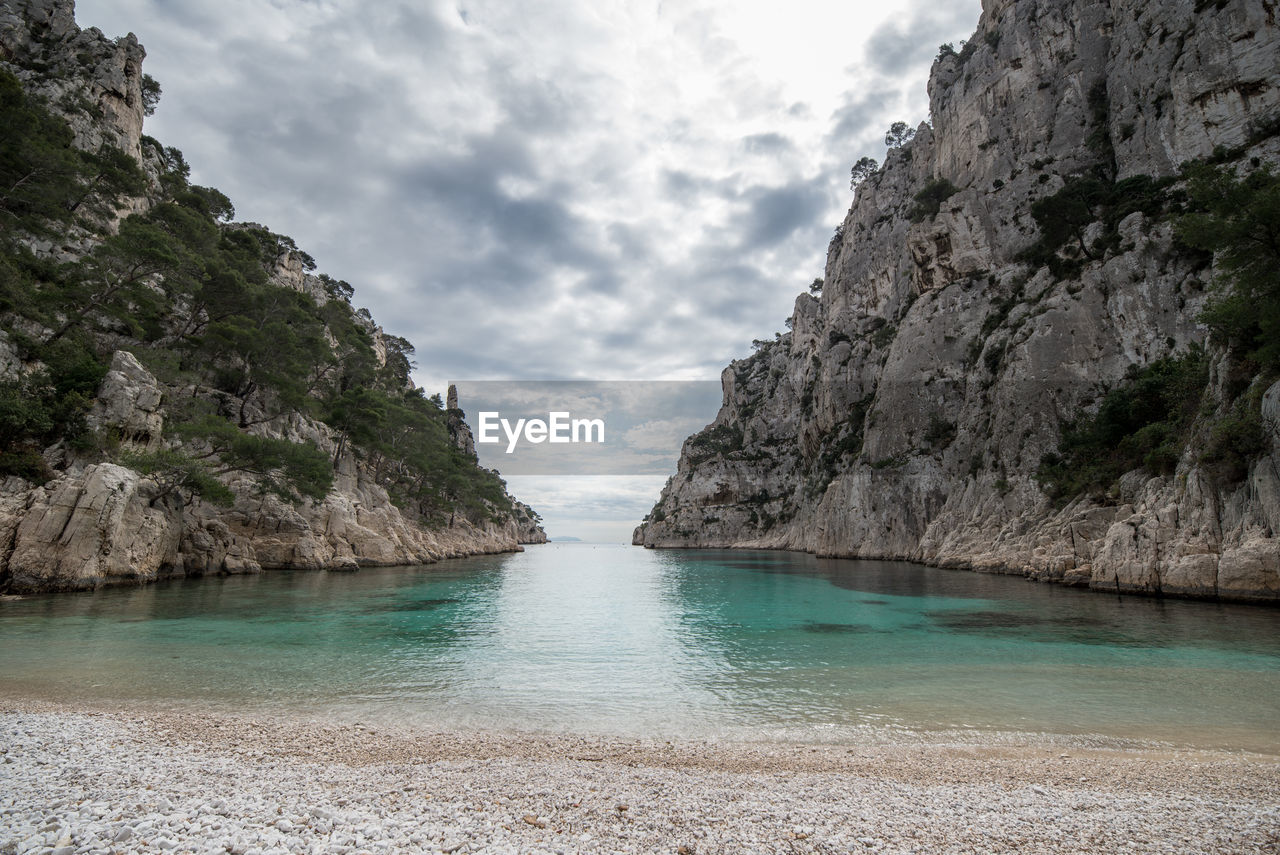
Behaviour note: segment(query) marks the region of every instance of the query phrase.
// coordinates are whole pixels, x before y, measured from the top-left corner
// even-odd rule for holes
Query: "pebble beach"
[[[1280,852],[1280,758],[1270,755],[1164,747],[1115,748],[1055,737],[975,738],[863,745],[641,740],[511,733],[436,733],[275,714],[231,714],[136,706],[122,707],[11,699],[0,703],[0,853],[423,853],[716,853],[1153,852]]]

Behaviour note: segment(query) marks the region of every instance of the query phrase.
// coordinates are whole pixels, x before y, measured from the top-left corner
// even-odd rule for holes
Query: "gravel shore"
[[[1021,744],[912,744],[867,746],[648,741],[518,734],[424,733],[270,715],[225,715],[143,707],[115,707],[0,700],[0,853],[410,853],[665,852],[672,853],[1107,852],[1280,852],[1280,761],[1278,757],[1210,751],[1114,749],[1031,738]]]

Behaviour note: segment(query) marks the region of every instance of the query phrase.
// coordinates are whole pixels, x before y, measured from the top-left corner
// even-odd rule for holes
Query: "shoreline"
[[[419,560],[402,560],[382,561],[375,559],[345,560],[316,565],[297,563],[272,563],[260,564],[254,569],[181,572],[166,572],[148,576],[112,576],[101,579],[92,585],[54,585],[36,589],[31,588],[11,589],[9,579],[0,585],[0,602],[31,597],[92,593],[105,590],[149,587],[164,583],[207,578],[223,578],[235,576],[251,576],[279,572],[333,573],[357,573],[364,569],[373,569],[432,566],[449,561],[524,553],[527,546],[545,545],[545,542],[518,542],[489,547],[481,540],[477,540],[473,547]]]
[[[1280,845],[1280,757],[1200,748],[1071,747],[1050,739],[1010,745],[977,738],[954,742],[870,745],[732,742],[470,731],[426,731],[272,712],[209,713],[155,704],[75,702],[6,697],[0,706],[0,852],[80,851],[315,852],[626,852],[1047,851],[1247,852]]]
[[[1020,578],[1028,582],[1113,596],[1134,596],[1152,600],[1167,600],[1238,606],[1249,606],[1275,610],[1280,609],[1280,598],[1271,592],[1256,595],[1208,594],[1197,592],[1135,587],[1095,586],[1087,579],[1051,574],[1028,566],[1018,567],[1011,564],[980,564],[968,559],[953,559],[942,563],[890,553],[866,555],[826,553],[786,545],[765,545],[749,542],[726,545],[671,545],[638,543],[633,540],[632,546],[654,551],[676,552],[681,551],[699,552],[716,551],[746,552],[755,551],[790,553],[808,556],[816,560],[858,561],[912,564],[932,569],[957,571],[977,574]]]
[[[936,570],[956,571],[984,575],[1018,578],[1028,582],[1118,597],[1133,596],[1149,600],[1166,600],[1222,605],[1252,607],[1274,611],[1280,610],[1280,598],[1221,595],[1136,588],[1095,587],[1087,581],[1060,578],[1031,569],[1002,564],[982,565],[957,560],[949,563],[935,563],[921,559],[890,555],[851,555],[827,554],[793,547],[751,544],[741,545],[653,545],[633,542],[616,545],[664,552],[759,551],[803,555],[818,560],[856,561],[905,563]],[[263,564],[257,570],[180,573],[135,578],[113,577],[91,587],[53,587],[36,590],[9,590],[0,585],[0,602],[42,596],[91,593],[107,589],[141,588],[163,583],[212,577],[249,576],[276,572],[357,573],[364,569],[378,569],[432,566],[445,562],[523,553],[530,546],[563,545],[615,545],[545,540],[541,541],[517,541],[514,545],[494,548],[480,547],[472,551],[445,554],[425,561],[390,561],[364,560],[351,564],[338,562],[317,566],[298,564]]]

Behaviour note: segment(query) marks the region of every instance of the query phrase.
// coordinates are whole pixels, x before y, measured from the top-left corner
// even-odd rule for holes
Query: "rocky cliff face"
[[[312,445],[334,462],[334,486],[323,499],[291,503],[264,489],[257,479],[235,471],[219,475],[235,496],[230,508],[164,489],[157,479],[62,441],[42,452],[53,477],[41,484],[15,476],[0,480],[0,590],[23,592],[87,589],[107,584],[211,573],[243,573],[275,568],[354,570],[361,566],[428,563],[447,557],[520,550],[520,544],[546,542],[535,512],[508,496],[485,512],[447,514],[432,525],[394,503],[375,465],[328,424],[295,411],[268,412],[269,395],[239,415],[250,434]],[[140,162],[156,192],[160,152],[143,144],[142,49],[132,35],[112,41],[95,29],[78,29],[71,0],[15,0],[0,4],[0,64],[69,123],[77,149],[117,148]],[[161,452],[177,444],[165,422],[178,401],[201,397],[215,407],[223,403],[214,389],[159,381],[126,347],[137,344],[119,332],[94,332],[110,357],[109,367],[84,418],[91,435],[110,438],[126,464],[130,453]],[[301,252],[283,250],[269,273],[272,285],[299,292],[321,306],[334,296],[323,280],[307,271]],[[58,261],[75,260],[97,240],[89,229],[72,229],[59,240],[33,236],[25,245],[38,257]],[[0,331],[0,382],[19,379],[41,368],[23,361],[8,334]],[[368,337],[377,368],[386,367],[389,350],[402,345],[384,335],[366,313],[352,315]],[[449,426],[452,441],[474,460],[474,446],[465,422]],[[155,201],[150,194],[132,199],[118,215],[147,210]],[[26,333],[41,334],[28,322],[17,322]]]
[[[9,590],[17,592],[80,590],[109,584],[152,581],[189,575],[252,573],[266,569],[355,570],[362,566],[421,564],[452,557],[516,551],[520,544],[544,543],[547,539],[530,507],[511,499],[513,511],[504,521],[476,524],[461,516],[442,527],[428,529],[400,510],[355,453],[340,456],[334,487],[322,501],[293,504],[259,490],[252,477],[233,478],[230,485],[237,495],[234,507],[220,508],[199,500],[182,501],[161,494],[158,485],[123,465],[73,461],[61,476],[40,487],[14,477],[0,484],[0,565]],[[163,400],[170,394],[130,353],[118,350],[90,415],[94,424],[116,432],[128,446],[144,448],[163,444]],[[337,448],[334,432],[321,423],[294,414],[255,426],[260,435],[313,442],[331,456]]]
[[[1127,473],[1108,499],[1082,498],[1055,508],[1033,477],[1043,455],[1058,448],[1062,426],[1090,409],[1130,369],[1207,340],[1197,319],[1214,272],[1176,247],[1169,220],[1135,211],[1113,225],[1107,251],[1088,253],[1067,276],[1019,259],[1040,235],[1030,207],[1082,171],[1105,169],[1116,183],[1137,176],[1176,176],[1181,163],[1232,148],[1242,158],[1275,163],[1280,147],[1274,132],[1280,109],[1280,10],[1268,0],[1222,2],[986,0],[977,31],[962,51],[938,59],[929,82],[931,121],[864,183],[830,247],[821,297],[799,296],[789,332],[723,372],[724,405],[711,427],[686,441],[678,470],[633,540],[650,547],[700,546],[798,549],[830,556],[900,558],[1125,591],[1264,600],[1280,597],[1280,383],[1260,395],[1270,450],[1252,463],[1243,481],[1225,482],[1206,471],[1193,441],[1170,476]],[[1210,347],[1213,400],[1224,399],[1225,355]],[[1107,224],[1089,225],[1082,244],[1097,247]],[[918,195],[933,188],[938,209],[921,211]]]
[[[146,53],[133,34],[111,41],[95,28],[81,30],[75,23],[74,3],[67,0],[13,0],[0,7],[0,56],[28,89],[53,103],[70,123],[77,147],[95,152],[103,144],[115,147],[140,160],[144,108],[141,66]]]

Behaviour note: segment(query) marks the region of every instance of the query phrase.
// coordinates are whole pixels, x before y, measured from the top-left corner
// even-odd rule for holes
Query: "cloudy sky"
[[[882,156],[884,128],[899,118],[915,124],[926,117],[928,67],[940,43],[965,39],[976,28],[980,2],[790,0],[788,3],[420,0],[411,4],[354,0],[79,0],[80,26],[96,26],[112,37],[133,31],[149,51],[145,69],[163,84],[160,106],[146,132],[183,150],[196,182],[221,188],[235,203],[238,216],[291,236],[317,259],[320,269],[357,287],[355,296],[387,330],[417,345],[418,382],[441,391],[450,379],[713,380],[730,360],[780,329],[797,294],[822,273],[827,242],[851,201],[848,168],[860,155]],[[570,525],[574,507],[593,506],[592,518],[620,533],[646,511],[657,488],[640,503],[549,501],[511,484],[550,521]]]

